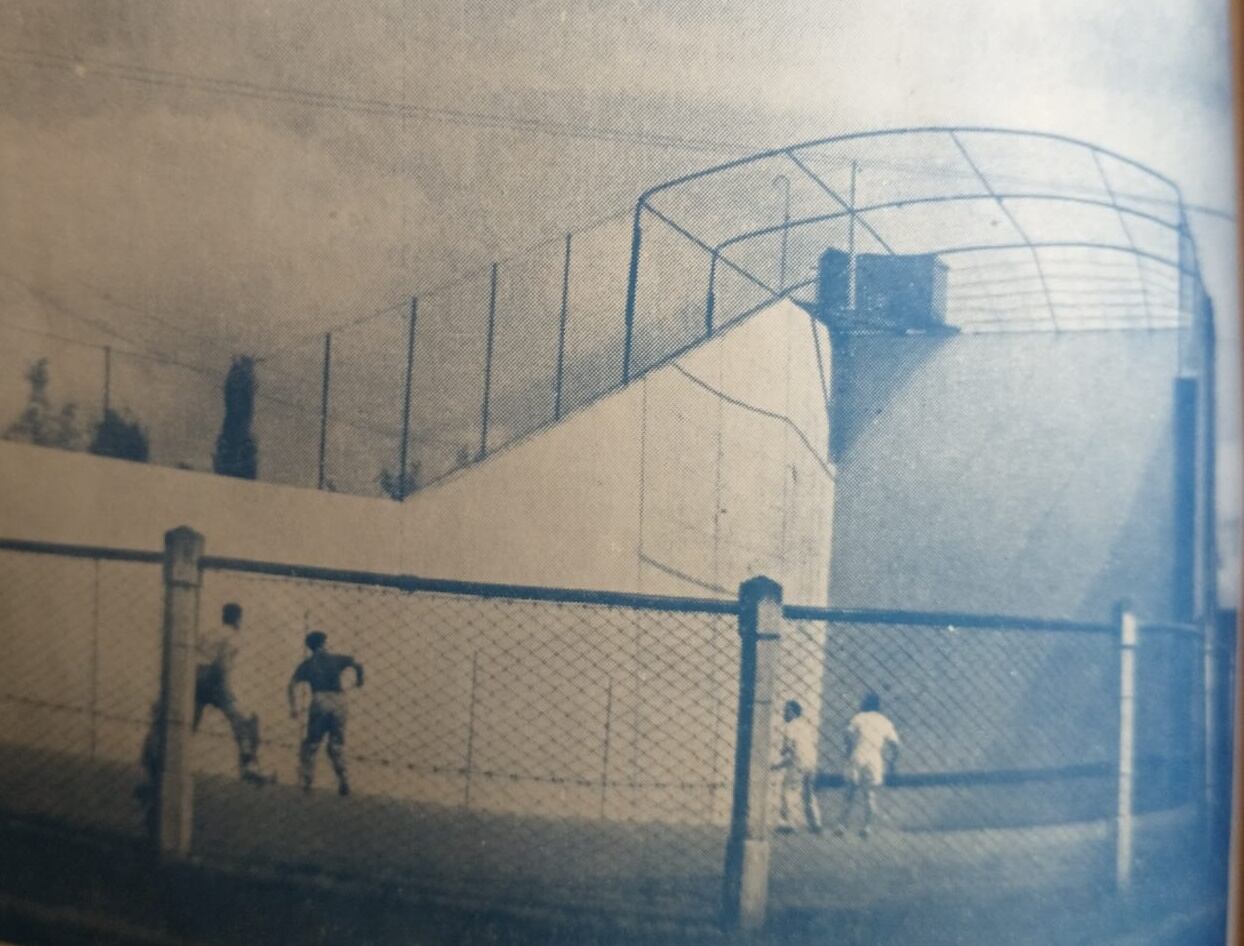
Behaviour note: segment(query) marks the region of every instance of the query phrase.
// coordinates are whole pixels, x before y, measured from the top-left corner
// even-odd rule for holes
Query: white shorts
[[[884,761],[879,758],[853,759],[849,760],[844,776],[848,784],[858,786],[879,786],[884,784]]]

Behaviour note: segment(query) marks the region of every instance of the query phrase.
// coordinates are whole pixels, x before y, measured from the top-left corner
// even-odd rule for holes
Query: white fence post
[[[183,855],[189,853],[192,825],[193,799],[193,781],[190,763],[191,727],[194,709],[195,675],[195,645],[198,627],[200,584],[200,561],[204,546],[204,536],[183,525],[165,534],[163,638],[160,707],[157,723],[157,743],[160,765],[157,781],[156,843],[160,853]]]
[[[1116,889],[1122,893],[1130,887],[1133,858],[1133,800],[1135,747],[1136,652],[1138,641],[1138,630],[1136,617],[1127,603],[1121,602],[1116,609],[1116,619],[1119,635],[1119,737],[1118,741],[1115,873]]]

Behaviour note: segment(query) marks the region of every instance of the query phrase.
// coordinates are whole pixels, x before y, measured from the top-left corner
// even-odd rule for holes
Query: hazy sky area
[[[265,350],[393,304],[487,261],[627,207],[649,184],[761,148],[850,131],[927,124],[981,124],[1049,131],[1079,137],[1143,161],[1174,178],[1192,203],[1234,213],[1226,7],[1222,0],[1120,3],[1116,0],[963,0],[947,3],[772,0],[762,3],[671,0],[604,3],[345,0],[0,0],[0,321],[219,364],[235,349]],[[1222,334],[1233,346],[1236,290],[1232,224],[1197,213],[1192,218]]]
[[[1062,132],[1121,151],[1176,177],[1190,201],[1229,210],[1233,207],[1225,8],[1222,3],[996,2],[857,4],[792,0],[754,3],[415,3],[390,0],[163,2],[4,0],[0,5],[1,272],[20,276],[64,306],[137,331],[131,306],[185,330],[182,340],[145,322],[142,339],[163,350],[194,351],[198,332],[259,344],[373,310],[540,239],[625,207],[649,184],[754,149],[853,130],[915,124],[988,124]],[[1201,243],[1221,243],[1230,226],[1201,219]],[[1228,255],[1206,245],[1206,269],[1213,281]],[[1217,278],[1216,296],[1233,291],[1230,278]]]

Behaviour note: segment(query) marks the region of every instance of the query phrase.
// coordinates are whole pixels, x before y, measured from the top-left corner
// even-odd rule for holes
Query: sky
[[[498,257],[624,209],[650,184],[762,148],[856,130],[929,124],[996,125],[1065,133],[1129,155],[1175,178],[1190,203],[1234,213],[1227,24],[1224,0],[957,0],[943,3],[818,0],[635,0],[605,3],[366,0],[0,0],[0,322],[47,328],[75,337],[220,365],[234,350],[265,351],[394,304]],[[1193,214],[1205,274],[1228,343],[1236,337],[1236,252],[1229,220]],[[1224,426],[1228,451],[1239,437]]]
[[[1176,177],[1191,202],[1233,209],[1225,10],[1222,3],[998,2],[848,4],[839,2],[413,3],[397,0],[162,2],[6,0],[0,6],[0,177],[2,269],[109,324],[138,309],[190,332],[250,341],[304,327],[320,330],[552,235],[623,208],[646,186],[751,150],[845,131],[914,124],[990,124],[1063,132],[1121,151]],[[1217,243],[1228,227],[1208,223]]]

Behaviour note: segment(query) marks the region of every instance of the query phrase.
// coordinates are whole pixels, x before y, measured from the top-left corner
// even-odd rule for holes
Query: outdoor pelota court
[[[195,847],[198,859],[227,866],[286,867],[302,874],[387,886],[464,902],[510,903],[540,909],[617,912],[691,919],[712,919],[720,905],[725,829],[495,815],[358,795],[343,800],[327,789],[307,795],[287,784],[257,788],[219,777],[200,777],[196,784]],[[1103,821],[1030,827],[946,830],[907,830],[883,815],[867,841],[853,830],[838,838],[828,825],[822,835],[800,832],[773,836],[770,897],[773,909],[805,911],[877,908],[965,891],[984,897],[1022,892],[1056,895],[1059,890],[1094,888],[1106,898],[1113,854],[1109,824]],[[69,756],[6,746],[0,749],[0,791],[12,816],[75,822],[103,832],[137,836],[142,832],[141,814],[129,791],[140,776],[138,768],[91,762]],[[1139,868],[1160,870],[1185,839],[1194,839],[1197,823],[1190,808],[1141,817],[1137,830]],[[820,793],[827,817],[836,817],[839,791]],[[899,811],[919,789],[895,789],[892,800]]]

